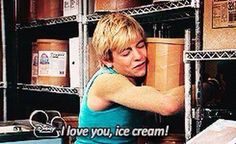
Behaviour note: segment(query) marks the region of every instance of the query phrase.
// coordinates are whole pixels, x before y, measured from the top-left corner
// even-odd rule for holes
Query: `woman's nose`
[[[142,50],[135,48],[134,48],[133,52],[134,50],[134,59],[137,60],[141,59],[144,55]]]

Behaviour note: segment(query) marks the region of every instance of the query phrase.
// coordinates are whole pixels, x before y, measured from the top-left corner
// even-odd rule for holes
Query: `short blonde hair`
[[[108,60],[112,60],[112,51],[116,50],[121,51],[125,48],[129,47],[129,43],[136,38],[138,33],[142,38],[145,38],[144,31],[140,24],[133,18],[132,17],[125,14],[119,13],[112,13],[107,15],[106,15],[102,18],[99,21],[95,29],[92,40],[92,47],[95,49],[96,53],[101,65],[103,65],[101,60],[104,59]]]

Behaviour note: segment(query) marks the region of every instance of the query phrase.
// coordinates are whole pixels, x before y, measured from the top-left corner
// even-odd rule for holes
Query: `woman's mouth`
[[[134,69],[141,69],[145,67],[146,65],[146,61],[143,62],[135,66],[134,65]]]

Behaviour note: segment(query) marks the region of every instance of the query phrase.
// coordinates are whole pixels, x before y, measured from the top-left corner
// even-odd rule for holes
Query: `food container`
[[[180,38],[179,39],[175,38],[147,38],[147,49],[148,61],[147,70],[146,85],[152,86],[156,88],[157,90],[164,91],[171,89],[184,84],[184,70],[183,55],[184,43],[184,39]]]
[[[235,1],[226,1],[228,0],[223,1],[211,0],[206,0],[208,1],[204,1],[204,5],[203,24],[203,49],[208,49],[206,50],[215,49],[235,49],[236,43],[235,39],[236,31],[236,22],[235,15],[236,17],[235,5]]]
[[[35,0],[34,9],[35,7],[35,18],[38,19],[52,18],[59,17],[63,15],[63,1],[61,0]]]
[[[51,85],[60,86],[69,86],[69,78],[68,57],[68,41],[64,40],[48,39],[39,39],[36,41],[36,45],[37,49],[33,51],[34,55],[38,55],[38,61],[37,66],[39,67],[33,67],[33,63],[37,60],[32,61],[32,68],[37,69],[37,74],[34,78],[32,75],[32,82],[34,82],[37,84]]]
[[[31,68],[31,84],[37,84],[38,72],[38,53],[37,46],[36,42],[33,42],[32,45],[32,53]]]
[[[150,0],[146,1],[140,0],[95,0],[95,9],[94,7],[95,12],[100,12],[113,11],[123,9],[134,7],[135,7],[147,4],[148,3],[150,3]]]

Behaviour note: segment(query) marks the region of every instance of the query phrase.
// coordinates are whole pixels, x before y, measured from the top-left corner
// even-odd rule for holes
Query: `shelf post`
[[[192,123],[191,102],[192,93],[191,82],[191,62],[185,60],[185,55],[183,55],[184,57],[184,70],[185,76],[184,74],[185,80],[185,138],[186,142],[191,138],[192,130]],[[184,47],[185,51],[189,51],[191,48],[191,36],[190,29],[186,29],[188,30],[185,30],[185,43]]]
[[[15,5],[15,1],[11,0],[1,0],[1,35],[2,47],[2,51],[3,57],[2,55],[3,71],[3,81],[4,85],[3,94],[3,121],[17,117],[16,115],[17,111],[16,112],[17,106],[17,102],[16,98],[17,94],[16,90],[17,76],[17,60],[16,51],[17,53],[16,46],[16,38],[15,19],[15,15],[14,11]],[[11,103],[8,102],[10,101]]]
[[[201,9],[201,5],[200,0],[195,0],[195,50],[199,51],[202,50],[202,33]],[[196,109],[199,109],[197,110],[201,111],[202,105],[202,95],[201,91],[202,83],[202,79],[201,75],[202,71],[201,65],[201,61],[196,61],[195,64],[195,83],[196,89],[195,93],[196,99]],[[196,122],[196,133],[199,133],[200,131],[201,125],[202,123],[202,119],[197,119]],[[196,117],[200,117],[200,112],[199,115],[199,116]]]
[[[84,87],[84,76],[83,72],[84,74],[83,68],[84,70],[83,60],[84,62],[83,57],[83,44],[84,46],[83,39],[83,13],[82,15],[83,11],[82,7],[83,1],[81,0],[79,0],[79,6],[78,10],[79,8],[78,19],[78,26],[79,42],[79,55],[78,53],[79,61],[79,70],[78,74],[80,75],[80,87],[79,91],[80,99],[80,103],[81,105],[83,95]]]
[[[89,69],[89,59],[88,55],[89,57],[88,48],[88,28],[87,21],[86,17],[87,19],[88,6],[88,2],[89,1],[85,0],[83,2],[83,44],[84,42],[83,48],[84,54],[83,52],[84,60],[84,88],[85,88],[88,81]]]

